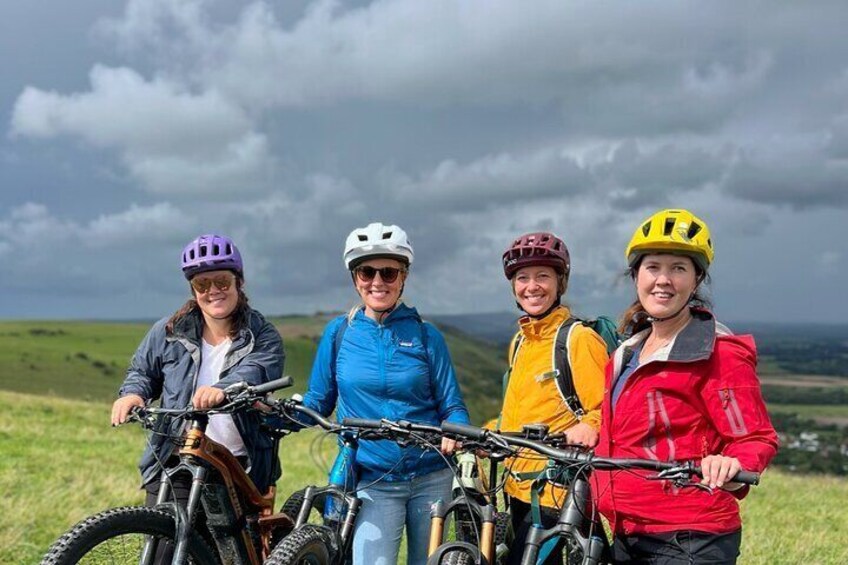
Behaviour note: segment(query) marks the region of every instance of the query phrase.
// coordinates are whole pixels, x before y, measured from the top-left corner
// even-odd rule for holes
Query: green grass
[[[143,434],[131,426],[114,429],[107,426],[109,403],[67,400],[0,391],[0,436],[4,456],[0,461],[0,487],[5,494],[0,500],[0,563],[37,563],[52,541],[83,517],[112,506],[141,503],[142,498],[135,465],[143,444]],[[741,564],[807,563],[836,564],[848,562],[848,549],[843,542],[848,526],[848,481],[826,477],[806,477],[771,471],[743,503],[745,530]],[[326,479],[326,470],[314,462],[310,455],[315,432],[305,432],[286,438],[280,446],[285,475],[280,482],[279,503],[292,491],[310,483],[320,484]],[[322,457],[329,461],[334,450],[333,441],[323,443]]]

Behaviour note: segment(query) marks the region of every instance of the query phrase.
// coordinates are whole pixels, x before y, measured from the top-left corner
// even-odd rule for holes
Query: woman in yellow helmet
[[[566,433],[569,442],[592,447],[597,443],[600,420],[600,404],[603,394],[603,370],[608,358],[606,345],[602,338],[590,328],[575,322],[569,309],[560,302],[567,288],[571,265],[569,252],[564,242],[552,233],[539,232],[526,234],[516,239],[503,256],[504,273],[511,283],[513,296],[524,315],[519,321],[519,328],[509,352],[510,365],[500,420],[501,431],[521,431],[525,424],[541,424],[547,426],[549,433]],[[531,480],[545,467],[545,461],[537,458],[515,458],[507,463],[510,474],[504,487],[510,502],[510,512],[515,534],[515,541],[509,552],[508,564],[521,563],[525,537],[533,522],[531,507]],[[546,528],[555,526],[565,495],[564,489],[547,485],[539,498],[541,523]],[[572,378],[566,385],[558,376],[557,366],[567,362]],[[557,337],[560,331],[565,338],[565,349],[557,352],[566,359],[555,359]],[[561,544],[544,563],[549,564],[562,563]]]
[[[647,472],[597,472],[599,507],[609,521],[614,535],[614,559],[616,563],[736,563],[741,540],[741,523],[737,501],[747,495],[748,488],[732,480],[740,470],[762,472],[777,451],[777,439],[763,401],[756,372],[756,351],[752,335],[736,336],[714,319],[699,291],[714,257],[713,244],[707,224],[686,210],[662,210],[638,225],[625,253],[638,298],[622,317],[622,326],[629,326],[635,333],[617,349],[607,368],[600,439],[595,452],[600,456],[649,458],[664,461],[696,461],[703,469],[702,488],[678,487],[666,481],[646,481]]]

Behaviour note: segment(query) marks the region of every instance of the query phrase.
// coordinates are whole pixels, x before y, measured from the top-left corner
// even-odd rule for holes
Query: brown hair
[[[648,314],[637,297],[619,318],[618,332],[627,338],[651,326]],[[701,284],[708,284],[711,280],[708,273],[702,270],[697,262],[692,260],[696,271],[697,283],[695,291],[689,302],[690,306],[700,307],[708,309],[712,308],[712,302],[702,288]],[[633,266],[622,275],[635,281],[642,259],[640,258]]]
[[[249,322],[249,315],[250,309],[248,305],[248,298],[243,289],[243,279],[238,274],[234,273],[236,276],[236,287],[238,294],[238,298],[236,306],[230,316],[231,324],[229,335],[231,338],[235,338],[241,330],[247,326]],[[200,309],[195,297],[195,291],[190,287],[192,297],[179,309],[171,316],[166,325],[166,334],[173,335],[174,327],[180,320],[189,315],[199,313]]]

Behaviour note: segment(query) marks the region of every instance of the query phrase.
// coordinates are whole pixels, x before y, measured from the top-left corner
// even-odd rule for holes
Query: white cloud
[[[272,164],[265,135],[253,131],[252,120],[247,113],[211,89],[197,94],[190,92],[183,84],[159,76],[149,81],[130,68],[108,68],[97,64],[90,73],[90,92],[63,95],[28,86],[16,101],[11,120],[11,134],[39,138],[75,135],[94,145],[117,149],[130,174],[151,192],[177,194],[228,194],[236,187],[241,191],[256,190],[266,183]]]

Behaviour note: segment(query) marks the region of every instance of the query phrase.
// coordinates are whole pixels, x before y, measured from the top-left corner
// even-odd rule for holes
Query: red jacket
[[[598,456],[648,458],[666,461],[699,460],[706,455],[721,454],[738,458],[744,470],[762,472],[776,453],[779,441],[767,414],[756,372],[756,351],[752,335],[734,336],[708,312],[692,309],[693,319],[676,337],[670,346],[634,371],[626,382],[614,408],[610,406],[613,377],[620,374],[633,347],[646,338],[650,330],[635,335],[621,346],[607,365],[600,440],[595,452]],[[732,493],[718,488],[713,494],[691,487],[679,489],[668,481],[644,480],[649,471],[598,471],[595,475],[599,506],[617,535],[645,534],[684,530],[724,533],[741,528],[738,501],[747,494],[747,486]]]

